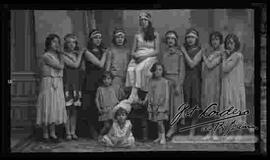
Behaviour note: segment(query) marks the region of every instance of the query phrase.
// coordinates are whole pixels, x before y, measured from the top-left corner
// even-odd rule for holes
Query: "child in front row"
[[[106,146],[115,147],[134,147],[135,145],[135,139],[132,133],[132,125],[130,121],[131,120],[127,120],[127,116],[131,109],[131,106],[129,101],[127,100],[122,100],[119,104],[115,106],[112,112],[112,113],[114,117],[114,121],[112,126],[108,134],[105,135],[98,141],[102,144]]]
[[[111,126],[112,115],[111,114],[113,107],[117,105],[119,101],[118,101],[115,90],[114,89],[112,85],[113,76],[111,72],[105,71],[102,76],[102,79],[103,85],[97,88],[96,97],[95,101],[100,115],[99,116],[99,121],[104,122],[103,125],[103,127],[100,132],[100,137],[107,133]]]
[[[153,142],[155,143],[166,144],[165,131],[164,121],[168,120],[169,100],[169,81],[163,77],[165,74],[164,67],[161,63],[157,62],[152,66],[151,71],[153,73],[153,77],[150,80],[149,84],[149,88],[147,96],[143,103],[148,103],[148,106],[149,120],[153,121],[158,123],[158,138]]]

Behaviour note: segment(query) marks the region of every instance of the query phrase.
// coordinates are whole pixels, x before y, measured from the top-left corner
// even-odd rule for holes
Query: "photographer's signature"
[[[178,111],[170,123],[171,126],[175,125],[181,118],[193,117],[191,116],[197,111],[203,111],[199,114],[198,118],[200,119],[204,118],[204,119],[213,117],[217,117],[215,119],[204,122],[198,123],[197,124],[186,127],[181,128],[177,131],[181,132],[192,128],[203,127],[204,132],[205,131],[212,131],[221,130],[224,134],[222,135],[226,135],[231,131],[243,129],[248,129],[252,128],[257,129],[257,127],[253,125],[248,125],[243,122],[238,122],[235,118],[241,117],[242,116],[246,116],[250,113],[249,110],[246,110],[242,111],[238,109],[233,106],[222,111],[217,111],[212,108],[218,105],[214,103],[213,103],[203,110],[197,106],[190,108],[190,106],[186,104],[182,104],[182,105],[178,107]],[[232,120],[231,123],[227,121]],[[208,125],[210,124],[215,124],[213,125]]]

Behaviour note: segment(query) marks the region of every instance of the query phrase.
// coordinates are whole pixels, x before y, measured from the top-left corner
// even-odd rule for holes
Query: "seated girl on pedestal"
[[[142,12],[139,17],[140,30],[139,31],[135,36],[134,38],[134,42],[131,55],[132,59],[128,65],[126,81],[126,87],[132,87],[132,90],[130,95],[128,99],[131,103],[135,103],[139,101],[138,94],[138,89],[147,92],[148,84],[149,79],[151,78],[152,74],[150,71],[150,69],[155,62],[157,62],[157,55],[159,51],[159,36],[158,34],[152,26],[152,24],[150,20],[151,16],[149,13]]]

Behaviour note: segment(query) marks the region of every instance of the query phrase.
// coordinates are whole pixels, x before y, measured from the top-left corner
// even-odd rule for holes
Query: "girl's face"
[[[166,39],[167,41],[168,46],[171,47],[175,46],[176,42],[176,40],[173,36],[172,34],[169,34]]]
[[[106,86],[110,86],[112,82],[112,80],[110,76],[107,76],[103,81],[104,85]]]
[[[70,38],[72,37],[66,39],[66,43],[68,50],[73,51],[75,49],[76,45],[76,39],[74,38]]]
[[[218,36],[212,36],[211,39],[211,44],[214,49],[218,49],[220,45],[220,40]]]
[[[60,44],[59,39],[55,37],[51,42],[50,49],[54,50],[55,51],[59,50]]]
[[[119,35],[115,37],[115,41],[118,46],[122,46],[124,44],[125,36],[123,35]]]
[[[127,115],[123,112],[121,112],[121,113],[117,115],[117,119],[118,123],[122,124],[126,121],[127,117]]]
[[[233,52],[234,48],[235,50],[235,43],[232,38],[226,41],[227,50],[228,49],[230,53]]]
[[[102,40],[102,36],[98,35],[96,35],[96,36],[92,38],[93,43],[97,46],[100,46]]]
[[[156,68],[155,73],[154,71],[155,77],[160,78],[158,77],[162,77],[163,71],[163,67],[161,65],[157,65]]]
[[[146,19],[143,18],[139,20],[140,24],[140,26],[144,27],[142,28],[147,28],[149,24],[149,21]]]
[[[196,37],[192,36],[187,36],[186,39],[188,45],[191,46],[195,45],[196,41]]]

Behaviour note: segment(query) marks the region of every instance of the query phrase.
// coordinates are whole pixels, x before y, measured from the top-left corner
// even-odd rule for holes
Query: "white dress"
[[[152,74],[150,71],[151,68],[154,63],[157,62],[157,58],[156,56],[154,57],[149,57],[138,63],[133,59],[130,62],[128,66],[126,81],[126,86],[128,87],[132,86],[133,87],[139,88],[144,91],[148,91],[148,87],[149,80],[152,76]],[[137,45],[138,45],[136,53],[135,53],[138,57],[147,55],[153,52],[154,52],[155,44],[155,42],[153,41],[149,41],[149,42],[144,40],[142,34],[138,34],[137,33],[136,38],[138,42]],[[158,33],[155,33],[156,37],[158,37]]]

